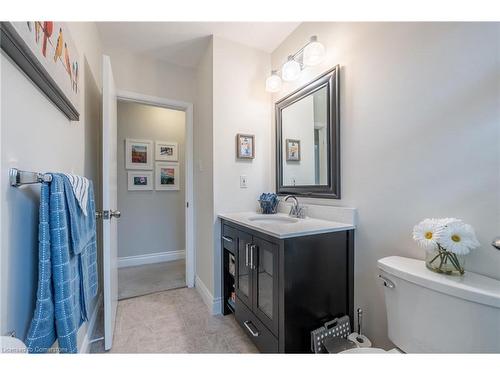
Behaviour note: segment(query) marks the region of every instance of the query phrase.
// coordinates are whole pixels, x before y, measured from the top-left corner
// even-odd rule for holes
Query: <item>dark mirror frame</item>
[[[308,84],[298,89],[282,99],[275,104],[276,134],[276,180],[277,194],[282,195],[291,194],[299,196],[319,198],[340,199],[340,137],[339,74],[340,66],[338,65],[328,71]],[[328,168],[327,185],[315,185],[283,186],[283,169],[282,112],[285,108],[318,90],[324,87],[327,87],[327,146]]]

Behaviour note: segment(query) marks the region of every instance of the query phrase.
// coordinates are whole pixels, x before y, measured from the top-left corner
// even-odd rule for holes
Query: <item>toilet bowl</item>
[[[25,345],[22,341],[17,338],[9,336],[1,336],[0,339],[0,354],[18,354],[26,353],[27,349]]]
[[[377,348],[355,348],[341,352],[354,354],[365,353],[397,353],[401,351],[407,353],[500,353],[500,281],[471,272],[467,272],[461,277],[435,273],[426,268],[424,261],[396,256],[392,256],[378,260],[379,276],[383,283],[387,317],[388,337],[397,348],[387,351]]]
[[[355,348],[346,350],[341,352],[341,354],[400,354],[401,352],[395,348],[388,351],[384,350],[385,349],[370,347],[372,348]]]

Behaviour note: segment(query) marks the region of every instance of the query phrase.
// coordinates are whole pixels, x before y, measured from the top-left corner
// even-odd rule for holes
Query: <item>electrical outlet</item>
[[[246,175],[241,175],[240,178],[240,188],[247,188],[248,186],[248,180]]]

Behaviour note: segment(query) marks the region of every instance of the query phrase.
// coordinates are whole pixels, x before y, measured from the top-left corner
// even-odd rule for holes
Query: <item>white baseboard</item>
[[[221,313],[222,302],[222,298],[214,298],[213,296],[198,275],[196,275],[195,280],[195,287],[201,296],[204,302],[207,306],[212,315],[217,315]]]
[[[165,262],[183,259],[185,258],[185,250],[178,250],[176,251],[172,251],[156,253],[135,256],[123,257],[118,257],[118,268],[128,267],[135,266]]]
[[[91,316],[87,324],[87,330],[79,351],[79,353],[90,353],[90,342],[92,339],[95,329],[95,324],[97,320],[98,313],[102,302],[102,294],[100,294],[95,305]]]

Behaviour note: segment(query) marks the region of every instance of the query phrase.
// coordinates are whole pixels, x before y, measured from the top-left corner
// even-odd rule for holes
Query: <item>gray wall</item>
[[[184,151],[185,135],[185,112],[130,102],[118,101],[118,206],[122,214],[118,227],[118,233],[119,257],[125,257],[180,250],[185,250],[185,187]],[[180,182],[180,191],[154,191],[154,185],[152,191],[128,191],[127,180],[127,171],[125,167],[125,138],[144,139],[153,141],[174,141],[178,143]],[[153,177],[155,172],[153,164]]]

